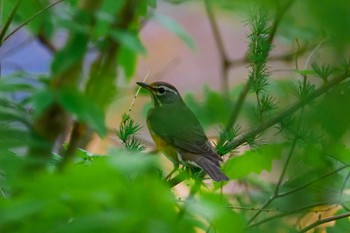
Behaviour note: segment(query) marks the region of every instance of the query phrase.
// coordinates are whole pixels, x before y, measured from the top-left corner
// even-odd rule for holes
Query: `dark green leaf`
[[[112,30],[110,33],[110,34],[112,37],[113,38],[123,46],[135,52],[141,53],[142,54],[146,54],[146,50],[143,46],[137,34],[127,31],[116,30]]]
[[[33,93],[33,94],[31,98],[31,102],[33,105],[33,113],[34,117],[37,117],[41,115],[54,101],[54,94],[49,90],[43,90]]]

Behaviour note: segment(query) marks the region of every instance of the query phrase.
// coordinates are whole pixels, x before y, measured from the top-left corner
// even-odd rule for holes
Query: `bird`
[[[153,103],[147,114],[147,125],[153,140],[160,151],[174,164],[174,168],[166,178],[169,178],[178,168],[180,164],[186,167],[198,167],[205,171],[213,180],[217,182],[230,180],[220,169],[220,164],[223,160],[218,154],[211,143],[208,139],[198,119],[188,106],[186,105],[177,89],[172,85],[166,82],[161,81],[157,81],[150,84],[143,82],[137,82],[138,85],[145,89],[151,94],[151,98]]]

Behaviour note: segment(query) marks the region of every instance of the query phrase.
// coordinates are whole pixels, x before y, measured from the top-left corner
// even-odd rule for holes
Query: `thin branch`
[[[308,52],[308,48],[307,46],[303,46],[303,47],[298,49],[298,51],[293,51],[282,54],[276,55],[272,55],[266,60],[271,61],[280,61],[291,62],[294,58],[295,56],[304,54],[307,50]],[[230,61],[230,67],[232,63],[233,65],[234,63],[234,67],[246,65],[249,61],[247,57],[245,55],[244,57],[239,59],[233,60]]]
[[[242,107],[244,101],[249,92],[252,83],[251,79],[249,79],[241,92],[237,101],[234,108],[233,109],[227,125],[226,126],[226,130],[229,131],[234,125],[237,119],[239,113]],[[273,40],[280,22],[284,15],[290,7],[294,1],[295,0],[290,0],[285,6],[283,9],[277,11],[277,14],[271,27],[270,35],[269,36],[268,40],[268,44],[271,49],[273,41]],[[267,59],[269,56],[269,54],[271,50],[269,50],[267,54]]]
[[[303,100],[300,100],[291,105],[272,117],[251,130],[243,134],[233,141],[231,142],[233,149],[245,143],[250,139],[255,137],[261,133],[265,130],[278,123],[282,120],[291,115],[300,109],[304,106],[312,101],[329,90],[343,81],[348,78],[347,74],[343,74],[324,84],[313,92],[309,97]]]
[[[167,183],[171,188],[174,187],[185,180],[186,179],[188,178],[188,173],[185,171],[180,172],[177,176],[176,176],[167,181]]]
[[[225,96],[228,97],[228,73],[230,66],[233,66],[233,64],[229,59],[227,55],[226,51],[224,47],[224,43],[218,27],[218,24],[211,4],[211,0],[206,0],[204,1],[205,5],[206,13],[208,17],[211,29],[212,29],[213,33],[214,39],[218,48],[219,55],[221,60],[221,72],[220,76],[222,79],[221,86],[222,84],[222,90]]]
[[[0,47],[6,39],[5,35],[15,15],[19,7],[21,2],[23,1],[21,0],[17,0],[17,1],[14,6],[6,22],[5,23],[5,24],[0,33]]]
[[[296,144],[296,143],[298,139],[296,135],[290,150],[286,161],[283,167],[283,169],[280,176],[278,181],[275,187],[274,193],[273,194],[263,206],[262,209],[266,208],[268,205],[276,199],[279,198],[279,191],[280,185],[281,185],[283,180],[292,155],[294,151]],[[260,214],[263,211],[259,211],[248,221],[248,225],[252,223]]]
[[[259,222],[252,224],[250,224],[262,211],[260,210],[264,210],[270,203],[276,199],[289,195],[307,187],[321,180],[338,172],[348,167],[350,167],[346,165],[341,167],[323,175],[296,188],[286,192],[282,193],[278,193],[272,196],[260,209],[252,218],[248,223],[248,228],[254,227],[258,225],[260,225],[273,219],[274,219],[288,215],[295,213],[300,212],[300,208],[296,211],[289,212],[276,215],[265,219]],[[312,207],[322,205],[324,205],[319,203],[312,206]],[[304,208],[302,209],[306,209],[306,207],[302,207]],[[326,204],[330,204],[328,203],[323,203]],[[311,208],[309,207],[307,207],[307,208]]]
[[[65,0],[59,0],[55,2],[54,2],[43,9],[39,11],[32,16],[30,17],[25,21],[8,34],[1,43],[2,43],[12,36],[14,34],[19,30],[25,26],[31,21],[35,18],[43,13],[54,6],[64,1]]]
[[[283,193],[279,193],[278,196],[279,197],[283,197],[291,194],[301,190],[302,189],[315,183],[321,180],[322,179],[332,175],[344,169],[350,167],[347,165],[345,165],[337,169],[323,175],[318,177],[317,178],[302,185],[296,188],[289,191]]]
[[[345,218],[350,217],[350,212],[349,212],[342,214],[333,216],[331,217],[320,219],[311,224],[299,231],[301,233],[303,233],[309,231],[309,230],[314,228],[318,226],[326,223],[335,221],[341,219]]]
[[[309,210],[312,208],[329,204],[330,203],[317,203],[306,206],[292,210],[293,211],[288,211],[281,213],[277,214],[267,218],[255,223],[248,226],[247,229],[253,228],[263,224],[270,221],[290,215],[297,213],[304,212],[312,212],[316,213],[319,212],[323,212],[328,211],[336,207],[336,206],[334,207],[321,210]]]
[[[346,187],[346,185],[350,177],[350,171],[349,171],[343,183],[342,187],[340,191],[340,195],[342,196]]]
[[[252,211],[256,211],[273,212],[280,212],[290,214],[290,211],[285,211],[278,209],[271,209],[267,208],[263,209],[261,208],[247,207],[233,206],[228,206],[225,208],[241,210]],[[326,212],[336,207],[327,208],[319,210],[309,210],[310,208],[310,206],[307,207],[303,207],[302,209],[298,209],[297,213],[298,212],[302,212],[300,211],[306,212],[315,213],[322,212]],[[321,204],[317,204],[318,207]]]

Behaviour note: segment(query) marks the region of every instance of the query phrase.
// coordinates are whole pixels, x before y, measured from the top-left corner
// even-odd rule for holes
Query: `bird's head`
[[[179,93],[175,87],[169,83],[158,81],[159,82],[154,82],[150,84],[148,84],[144,82],[138,82],[136,83],[150,92],[155,106],[160,106],[168,104],[184,103]]]

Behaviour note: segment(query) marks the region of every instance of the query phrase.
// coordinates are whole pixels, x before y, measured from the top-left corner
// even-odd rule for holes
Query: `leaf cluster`
[[[142,127],[137,123],[135,123],[133,119],[131,119],[130,115],[126,114],[123,114],[121,123],[120,124],[119,128],[118,135],[121,140],[123,144],[127,150],[139,152],[144,150],[145,148],[141,143],[140,141],[135,138],[135,133],[136,135],[138,131],[142,129]]]

